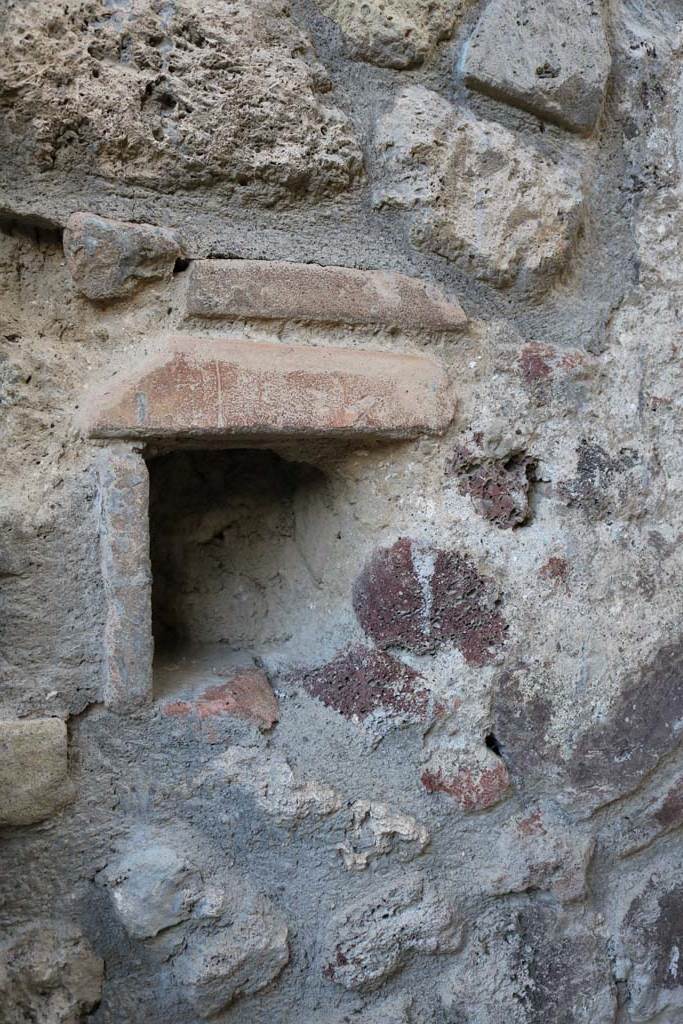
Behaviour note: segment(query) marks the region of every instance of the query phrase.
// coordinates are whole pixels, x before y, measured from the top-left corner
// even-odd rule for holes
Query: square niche
[[[319,586],[308,565],[304,553],[306,545],[302,532],[318,529],[315,512],[327,484],[323,473],[314,467],[289,461],[269,450],[178,450],[146,460],[149,474],[149,539],[152,576],[151,599],[151,625],[154,645],[153,690],[154,699],[190,699],[208,686],[219,683],[233,668],[259,665],[263,657],[285,647],[310,626],[311,610],[320,599]]]

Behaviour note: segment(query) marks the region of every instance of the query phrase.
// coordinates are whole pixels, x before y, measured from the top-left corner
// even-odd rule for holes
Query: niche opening
[[[315,512],[327,480],[322,472],[310,466],[288,461],[267,450],[180,450],[148,459],[150,547],[152,570],[152,628],[155,647],[153,681],[155,698],[191,697],[224,679],[232,670],[262,665],[262,658],[297,637],[319,600],[320,581],[313,578],[302,553],[302,532],[318,529]]]

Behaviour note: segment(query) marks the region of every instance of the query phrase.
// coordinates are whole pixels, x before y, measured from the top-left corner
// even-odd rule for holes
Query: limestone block
[[[57,718],[41,718],[0,721],[0,825],[26,825],[43,820],[61,808],[70,799],[67,758],[67,733],[65,723]]]
[[[254,893],[237,879],[232,879],[232,884],[223,891],[224,915],[217,930],[196,933],[180,954],[173,959],[172,972],[183,993],[203,1019],[211,1017],[225,1008],[240,996],[250,995],[262,989],[278,976],[289,961],[288,930],[285,921],[270,901],[264,896]]]
[[[131,294],[140,284],[150,280],[170,279],[176,258],[182,253],[173,232],[146,224],[138,224],[107,219],[88,213],[75,213],[69,218],[64,232],[63,243],[67,265],[77,289],[89,299],[100,301],[117,298]]]
[[[130,935],[135,938],[150,938],[188,918],[201,890],[201,879],[198,873],[180,852],[161,841],[146,841],[141,838],[139,848],[132,845],[126,852],[109,864],[98,877],[98,881],[106,886],[118,917]]]
[[[492,0],[487,5],[468,43],[463,66],[466,85],[582,134],[589,134],[594,127],[602,108],[611,61],[600,2],[596,0]]]
[[[348,904],[329,921],[322,943],[323,976],[349,989],[373,990],[404,967],[415,954],[457,953],[462,943],[462,929],[454,908],[444,900],[418,874],[406,874],[372,887],[372,893]]]
[[[307,196],[330,196],[350,188],[362,173],[362,153],[348,117],[328,99],[332,83],[315,56],[310,39],[296,26],[286,6],[274,0],[238,0],[228,6],[220,0],[178,0],[168,9],[150,0],[129,0],[122,15],[120,6],[97,0],[94,6],[84,0],[66,6],[58,0],[30,0],[8,10],[0,34],[5,57],[0,75],[0,91],[13,97],[13,116],[3,121],[0,145],[32,173],[55,171],[62,178],[87,171],[122,186],[138,185],[164,195],[196,189],[217,189],[222,198],[235,192],[269,206],[284,200],[299,201]]]
[[[433,50],[438,42],[449,37],[466,3],[454,0],[437,0],[428,4],[421,0],[376,0],[372,3],[359,3],[354,0],[317,0],[318,7],[327,15],[338,23],[344,33],[351,56],[384,67],[402,69],[421,64]]]
[[[0,1018],[4,1024],[21,1024],[25,1021],[34,1024],[81,1024],[85,1017],[100,1001],[103,981],[104,965],[76,926],[63,922],[42,922],[31,925],[11,936],[0,948]]]
[[[143,458],[132,450],[122,447],[103,450],[98,459],[98,469],[100,493],[100,558],[106,605],[104,644],[104,699],[107,706],[119,709],[135,706],[151,698],[151,675],[153,648],[151,624],[151,571],[149,553],[148,497],[149,484],[147,469]]]
[[[581,220],[583,197],[579,175],[572,169],[557,164],[528,146],[501,124],[479,120],[446,102],[438,95],[421,86],[409,86],[400,93],[392,109],[378,123],[375,139],[379,180],[374,191],[374,205],[409,211],[412,241],[420,247],[439,254],[498,287],[506,287],[518,281],[524,286],[547,284],[569,258]]]
[[[352,324],[386,324],[408,329],[447,331],[462,329],[467,320],[457,300],[450,299],[429,283],[397,273],[274,261],[242,260],[197,260],[190,265],[187,310],[189,314],[202,317],[273,319]]]
[[[85,399],[84,429],[92,436],[105,438],[156,439],[180,438],[209,440],[230,438],[261,441],[284,437],[354,438],[359,436],[400,438],[443,431],[453,415],[444,371],[436,360],[425,356],[353,349],[306,347],[187,336],[170,337],[113,378],[111,382]]]

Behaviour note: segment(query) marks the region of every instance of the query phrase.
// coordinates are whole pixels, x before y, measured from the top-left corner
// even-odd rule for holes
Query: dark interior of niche
[[[293,639],[314,599],[315,582],[301,553],[302,532],[316,530],[315,509],[326,479],[320,469],[286,460],[269,450],[181,450],[148,459],[150,486],[150,550],[152,569],[152,619],[155,651],[154,684],[156,697],[192,692],[223,677],[235,660],[259,663],[260,655]]]

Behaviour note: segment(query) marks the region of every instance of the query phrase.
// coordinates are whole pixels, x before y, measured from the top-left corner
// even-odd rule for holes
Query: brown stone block
[[[360,436],[398,438],[441,432],[449,425],[454,409],[443,368],[436,360],[422,355],[330,347],[307,347],[177,335],[117,374],[103,389],[86,397],[83,425],[89,435],[102,438],[212,440],[267,440],[285,437],[352,438]]]
[[[192,315],[211,318],[277,319],[350,324],[383,324],[418,330],[447,331],[461,330],[468,320],[456,299],[451,300],[429,283],[397,273],[274,261],[242,260],[198,260],[191,265],[186,311]]]

